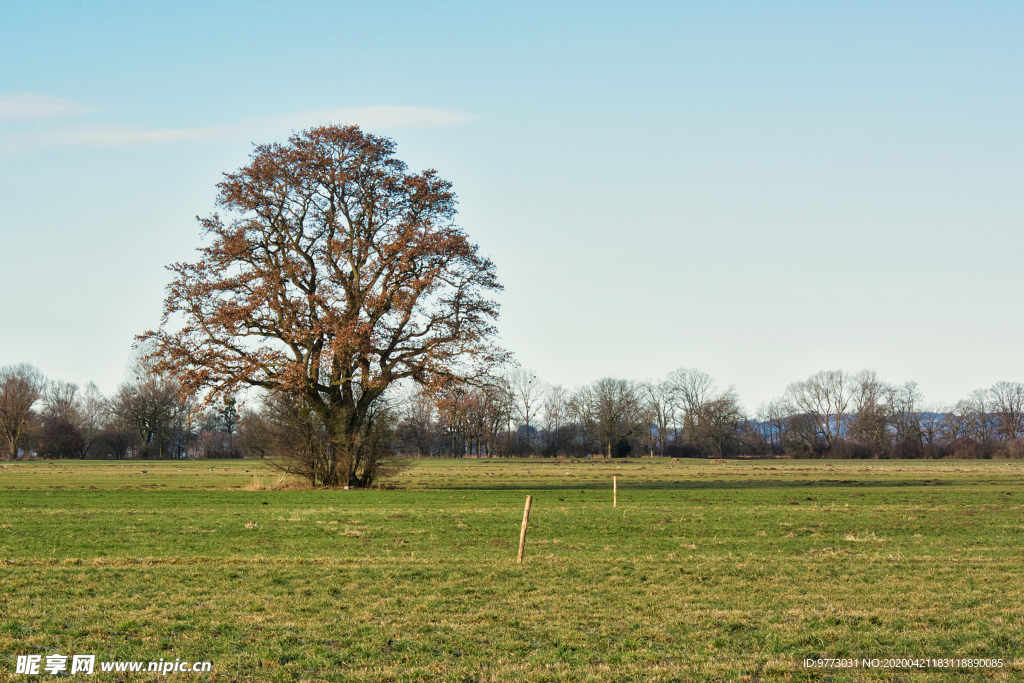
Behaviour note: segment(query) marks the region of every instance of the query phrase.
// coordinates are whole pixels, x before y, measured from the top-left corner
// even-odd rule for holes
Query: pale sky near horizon
[[[244,165],[252,143],[284,140],[292,130],[326,122],[353,123],[396,139],[399,155],[415,169],[433,167],[453,183],[460,199],[460,224],[496,263],[502,284],[501,342],[543,379],[570,387],[606,376],[656,380],[677,367],[697,367],[738,390],[748,411],[818,370],[872,368],[889,382],[917,381],[929,402],[951,402],[999,380],[1024,381],[1020,266],[1024,249],[1024,4],[1010,2],[402,3],[120,3],[81,2],[0,3],[0,365],[31,362],[51,378],[96,383],[109,394],[122,379],[133,336],[158,323],[168,262],[190,258],[201,237],[193,217],[211,212],[219,175]]]

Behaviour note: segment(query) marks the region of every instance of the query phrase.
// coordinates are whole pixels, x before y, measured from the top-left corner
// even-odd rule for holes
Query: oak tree
[[[314,465],[306,473],[314,484],[368,486],[376,474],[367,455],[380,449],[372,442],[374,406],[388,388],[405,379],[428,385],[479,372],[503,355],[493,343],[498,306],[493,296],[500,288],[493,264],[455,223],[456,199],[450,183],[431,170],[413,174],[395,155],[395,142],[348,126],[323,126],[292,135],[285,144],[257,145],[246,167],[223,176],[217,203],[222,211],[199,221],[209,242],[200,249],[198,261],[173,263],[174,279],[168,288],[161,327],[141,337],[155,342],[160,369],[171,371],[188,391],[209,390],[210,395],[228,395],[248,385],[292,398],[300,414],[314,418],[323,437]]]

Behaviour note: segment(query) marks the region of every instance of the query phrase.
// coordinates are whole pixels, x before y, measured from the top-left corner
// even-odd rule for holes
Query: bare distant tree
[[[485,375],[477,378],[473,381],[449,381],[428,395],[434,410],[433,424],[439,437],[436,446],[437,454],[449,453],[457,457],[468,454],[485,455],[489,457],[509,454],[512,436],[512,423],[515,413],[514,400],[506,377]],[[407,431],[402,431],[404,443],[408,443]],[[421,418],[420,429],[425,429],[424,422]],[[420,415],[424,414],[425,408],[420,408]]]
[[[93,382],[89,382],[78,398],[76,411],[78,418],[78,427],[83,440],[83,456],[88,457],[91,453],[93,447],[108,424],[110,415],[110,404]]]
[[[220,419],[220,425],[228,437],[228,451],[231,457],[238,457],[235,450],[234,439],[237,426],[240,419],[238,408],[238,401],[236,395],[226,395],[217,409],[217,414]]]
[[[510,389],[505,379],[501,377],[486,378],[479,388],[481,404],[487,422],[486,451],[489,456],[506,454],[510,453],[510,443],[507,428],[513,412],[513,401]]]
[[[645,382],[638,386],[643,399],[643,403],[650,416],[650,420],[657,431],[656,439],[660,454],[664,455],[669,432],[675,420],[676,406],[676,393],[671,382],[667,381],[657,382]]]
[[[34,404],[39,400],[46,385],[45,379],[39,370],[29,364],[0,367],[0,426],[7,445],[6,459],[11,460],[17,458],[20,443],[25,429],[28,424]]]
[[[1006,440],[1014,440],[1024,435],[1024,384],[1000,381],[989,390],[992,406],[992,411],[996,417],[999,436]]]
[[[439,427],[445,432],[447,439],[447,446],[454,457],[463,457],[466,452],[466,445],[467,397],[472,388],[462,381],[451,380],[433,392],[433,400],[438,410],[438,418]]]
[[[889,387],[879,379],[876,373],[870,370],[862,370],[849,378],[852,409],[846,419],[846,433],[849,438],[855,441],[873,457],[885,456],[889,451],[890,443],[888,431],[888,411],[886,403]]]
[[[791,384],[788,388],[786,394],[791,413],[807,415],[813,420],[821,438],[821,450],[828,452],[832,450],[839,438],[851,399],[849,391],[849,379],[847,374],[840,370],[818,372],[806,380]]]
[[[547,438],[546,449],[550,455],[556,455],[566,447],[566,433],[570,417],[570,396],[562,385],[556,385],[549,388],[542,403],[541,414],[544,422]]]
[[[944,440],[951,443],[964,438],[969,438],[973,433],[974,414],[969,401],[961,400],[948,409],[942,417],[941,428]]]
[[[706,453],[720,457],[732,453],[740,438],[740,429],[746,418],[734,386],[729,388],[704,404],[698,417],[698,442]]]
[[[436,436],[435,430],[436,416],[436,408],[428,393],[421,387],[413,387],[407,392],[401,404],[401,415],[398,428],[398,439],[404,452],[410,454],[415,453],[422,457],[428,457],[434,455]]]
[[[174,452],[175,442],[175,429],[183,426],[192,407],[182,396],[181,388],[178,382],[156,368],[156,364],[146,356],[147,350],[141,347],[130,362],[128,371],[129,379],[120,386],[112,402],[112,410],[123,422],[131,425],[138,436],[143,456],[155,458],[179,454]]]
[[[666,380],[666,390],[672,393],[674,403],[679,412],[682,419],[682,434],[684,439],[691,442],[697,440],[698,426],[698,419],[705,406],[715,398],[717,390],[715,382],[711,376],[700,370],[688,368],[680,368],[669,373]]]
[[[569,399],[568,393],[562,385],[553,385],[547,392],[542,403],[541,412],[546,430],[551,431],[556,431],[562,427],[568,421]]]
[[[542,407],[546,389],[545,385],[532,370],[520,368],[514,368],[507,373],[506,377],[508,386],[511,392],[516,418],[526,427],[526,449],[528,453],[532,450],[531,422],[536,418]]]
[[[633,382],[619,379],[606,378],[580,388],[573,396],[571,402],[573,412],[577,417],[596,437],[606,451],[608,457],[612,457],[618,444],[635,434],[638,426],[639,404]]]
[[[757,418],[761,425],[762,436],[771,452],[781,452],[783,448],[783,439],[788,415],[783,399],[776,398],[766,404],[760,406],[757,413]]]
[[[820,454],[822,447],[822,438],[817,418],[807,413],[801,413],[793,414],[788,412],[785,421],[785,427],[782,433],[782,450],[788,453],[805,454],[809,453]]]
[[[48,383],[43,394],[44,412],[50,417],[63,419],[73,423],[77,420],[77,404],[78,386],[70,382],[56,380]]]
[[[465,414],[463,423],[468,445],[468,452],[479,458],[488,452],[490,417],[488,398],[485,391],[479,387],[473,387],[466,397]]]
[[[962,402],[961,411],[966,413],[969,417],[969,423],[970,435],[983,444],[988,443],[992,438],[995,432],[995,422],[992,401],[989,391],[983,389],[979,389],[972,392],[966,400]]]
[[[922,406],[919,415],[919,422],[921,430],[922,442],[928,457],[933,458],[937,457],[942,436],[943,421],[948,409],[941,405]]]
[[[78,385],[63,381],[50,381],[43,392],[43,405],[39,434],[38,453],[40,457],[55,458],[82,458],[85,451],[85,443],[79,428],[78,393]]]
[[[635,440],[648,456],[654,457],[655,451],[659,444],[659,438],[656,427],[657,417],[651,405],[640,390],[640,385],[637,385],[637,403]]]
[[[919,411],[924,398],[914,382],[907,382],[901,387],[889,387],[886,394],[889,416],[889,424],[893,432],[895,457],[919,457],[923,450],[923,438],[921,430]]]
[[[682,426],[680,438],[691,447],[696,447],[705,455],[720,456],[738,450],[740,439],[740,429],[746,418],[734,386],[720,392],[714,379],[704,371],[682,368],[669,373],[663,391],[672,397],[670,403],[666,403],[665,408],[672,417],[678,412],[681,416]]]

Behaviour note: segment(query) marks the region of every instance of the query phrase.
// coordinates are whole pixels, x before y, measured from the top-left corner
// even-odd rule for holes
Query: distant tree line
[[[735,388],[719,389],[708,374],[692,369],[675,370],[662,382],[639,382],[608,377],[572,390],[545,383],[529,370],[516,368],[482,382],[449,385],[432,395],[422,391],[410,393],[402,403],[395,435],[401,451],[422,456],[517,457],[536,455],[551,457],[617,457],[634,456],[713,457],[769,453],[757,424],[744,414]]]
[[[423,457],[665,457],[944,458],[1024,457],[1024,383],[999,382],[949,406],[928,404],[914,382],[892,386],[872,372],[823,371],[788,386],[784,393],[750,415],[744,410],[734,387],[721,388],[706,372],[681,367],[657,382],[604,378],[571,390],[546,383],[530,370],[515,367],[468,381],[450,382],[430,390],[413,384],[400,385],[368,414],[368,456],[383,461],[399,455]],[[0,429],[4,438],[2,457],[121,459],[275,457],[313,468],[319,451],[328,448],[326,432],[306,407],[277,392],[250,396],[243,409],[233,396],[209,405],[160,372],[139,352],[129,365],[126,379],[112,396],[104,396],[92,382],[84,387],[47,379],[31,365],[0,367]]]
[[[242,452],[236,434],[239,419],[234,400],[230,398],[213,407],[200,407],[195,397],[183,396],[177,381],[153,371],[139,356],[129,367],[128,377],[112,396],[104,396],[93,382],[83,387],[68,382],[47,380],[38,369],[25,364],[0,368],[0,427],[4,441],[0,457],[9,460],[30,457],[53,459],[100,459],[223,458],[241,457]]]
[[[840,371],[824,371],[790,385],[782,395],[750,415],[744,410],[734,387],[721,388],[706,372],[682,367],[655,383],[605,378],[572,390],[546,384],[530,371],[516,369],[481,383],[450,385],[435,393],[412,392],[402,400],[395,432],[399,450],[421,456],[518,457],[530,455],[577,457],[669,456],[676,457],[921,458],[967,458],[1024,457],[1024,383],[999,382],[989,389],[981,389],[951,406],[929,405],[914,382],[897,385],[885,383],[872,370],[851,374]]]

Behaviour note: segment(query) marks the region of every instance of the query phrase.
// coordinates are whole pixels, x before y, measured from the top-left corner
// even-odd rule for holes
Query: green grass
[[[383,491],[246,490],[257,476],[267,483],[278,478],[259,462],[4,464],[0,472],[0,678],[14,679],[15,654],[94,653],[102,660],[211,659],[213,675],[169,674],[187,680],[316,681],[401,681],[1024,680],[1024,463],[865,461],[661,462],[417,461]],[[818,657],[1002,657],[1006,666],[995,670],[804,671],[799,660]],[[525,494],[535,496],[525,559],[514,563]],[[619,508],[611,508],[611,476],[619,476]]]

